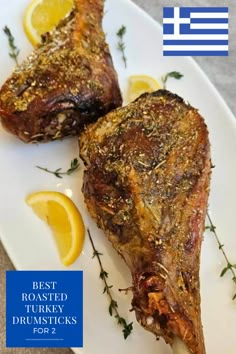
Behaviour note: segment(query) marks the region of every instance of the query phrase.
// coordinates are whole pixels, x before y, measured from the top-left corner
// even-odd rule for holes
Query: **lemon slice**
[[[23,20],[24,29],[28,38],[33,45],[36,45],[41,42],[41,35],[47,32],[52,30],[71,10],[73,6],[74,2],[73,0],[32,0],[26,9]]]
[[[70,198],[63,194],[58,192],[42,191],[41,192],[31,193],[26,199],[26,203],[32,208],[36,215],[44,221],[48,223],[53,233],[57,246],[62,263],[66,266],[71,265],[77,258],[80,254],[82,250],[84,240],[85,230],[84,224],[80,212]]]
[[[161,87],[157,81],[153,78],[149,76],[145,75],[135,75],[129,77],[128,96],[128,101],[131,102],[135,100],[137,98],[142,94],[146,92],[152,92],[157,90],[161,88]]]

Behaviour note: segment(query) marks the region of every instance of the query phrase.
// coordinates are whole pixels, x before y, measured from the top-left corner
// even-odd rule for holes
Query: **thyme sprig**
[[[64,178],[61,176],[66,175],[71,175],[74,171],[78,169],[79,165],[79,162],[77,158],[73,158],[75,159],[71,160],[70,167],[67,171],[62,171],[61,172],[62,168],[59,168],[54,171],[52,171],[46,168],[38,166],[36,166],[37,168],[42,170],[48,173],[53,174],[58,178]]]
[[[116,32],[118,33],[116,33],[119,39],[118,41],[117,48],[122,54],[122,57],[125,67],[127,67],[127,59],[125,53],[125,49],[126,47],[124,41],[124,36],[126,33],[126,28],[123,24],[118,31]]]
[[[162,80],[163,89],[166,89],[166,85],[169,78],[173,78],[178,80],[181,79],[184,75],[179,72],[175,71],[171,71],[173,72],[170,72],[162,76],[161,80]]]
[[[133,322],[129,323],[122,317],[120,315],[118,309],[118,304],[116,300],[114,300],[111,290],[113,286],[108,284],[108,272],[105,271],[103,266],[102,264],[101,257],[103,254],[97,251],[89,229],[87,229],[89,237],[93,250],[93,254],[92,258],[97,258],[100,268],[100,273],[99,278],[103,281],[105,286],[104,287],[103,294],[105,294],[106,293],[109,299],[110,303],[108,309],[110,316],[114,316],[117,320],[118,324],[120,324],[123,328],[122,332],[125,340],[131,333],[133,329]]]
[[[236,286],[236,273],[235,268],[236,270],[236,264],[232,264],[229,260],[229,259],[224,249],[224,245],[220,242],[220,240],[216,231],[216,227],[213,223],[211,218],[209,214],[209,212],[207,212],[207,216],[210,225],[205,228],[208,229],[214,234],[214,235],[218,244],[219,250],[221,251],[226,263],[226,265],[222,270],[220,274],[220,277],[223,277],[227,272],[231,272],[232,276],[232,280]],[[234,301],[236,298],[236,290],[235,293],[232,298]]]
[[[20,50],[16,47],[15,43],[15,39],[12,34],[10,30],[6,25],[3,29],[4,32],[8,38],[8,42],[10,50],[9,55],[15,62],[18,66],[18,56],[20,52]]]

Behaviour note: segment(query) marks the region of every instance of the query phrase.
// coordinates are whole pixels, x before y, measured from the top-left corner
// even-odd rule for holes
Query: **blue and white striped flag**
[[[163,56],[228,56],[228,7],[163,7]]]

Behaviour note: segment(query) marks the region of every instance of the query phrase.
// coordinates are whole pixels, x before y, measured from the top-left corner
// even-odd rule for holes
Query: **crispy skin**
[[[55,31],[42,37],[42,42],[23,63],[17,68],[0,90],[0,115],[3,126],[9,131],[25,142],[44,142],[78,134],[85,124],[95,120],[106,113],[122,104],[121,94],[119,89],[117,77],[101,25],[103,13],[103,0],[75,0],[75,7],[71,14],[59,24]]]
[[[193,354],[205,354],[200,310],[199,267],[200,250],[208,197],[210,174],[210,150],[206,125],[197,110],[188,105],[179,97],[165,90],[160,90],[154,93],[142,95],[139,99],[126,107],[115,110],[99,120],[96,124],[89,126],[82,135],[80,141],[81,156],[85,164],[85,169],[83,190],[88,209],[100,228],[103,229],[117,251],[124,259],[131,271],[133,282],[133,298],[132,303],[137,319],[141,325],[158,336],[162,336],[166,342],[172,345],[174,336],[180,337]]]

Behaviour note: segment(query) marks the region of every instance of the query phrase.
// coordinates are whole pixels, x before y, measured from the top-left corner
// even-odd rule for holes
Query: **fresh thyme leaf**
[[[127,59],[125,55],[125,50],[126,46],[125,48],[124,38],[123,40],[125,33],[126,35],[126,28],[123,24],[118,31],[116,32],[118,33],[116,33],[119,39],[118,41],[117,48],[122,53],[122,57],[125,67],[127,67]]]
[[[211,224],[210,230],[211,232],[215,232],[216,228],[216,226],[212,225]],[[221,246],[222,246],[222,245],[221,244]]]
[[[118,305],[116,301],[112,299],[111,300],[109,307],[109,313],[111,317],[113,314],[113,310],[117,309],[118,307]],[[117,322],[121,324],[123,323],[119,322]]]
[[[119,324],[120,324],[124,326],[126,326],[126,322],[124,318],[115,316],[116,319],[117,317],[118,323]]]
[[[114,286],[112,285],[109,286],[104,288],[103,294],[107,292],[107,290],[112,288]]]
[[[112,285],[107,287],[105,286],[104,288],[103,293],[104,295],[107,291],[107,290],[112,288],[114,286]]]
[[[126,339],[131,333],[133,329],[133,322],[132,322],[128,324],[125,324],[124,327],[123,332],[124,336],[124,339]]]
[[[92,258],[102,255],[101,256],[104,254],[98,252],[96,249],[93,254],[93,257]]]
[[[220,277],[223,277],[230,268],[228,265],[227,267],[223,268],[222,273],[221,271]]]
[[[132,322],[128,324],[127,323],[125,319],[124,318],[115,316],[116,319],[117,317],[118,323],[119,324],[120,324],[124,327],[122,331],[124,336],[124,339],[126,339],[131,333],[133,329],[133,322]]]
[[[101,270],[100,274],[100,278],[103,280],[106,278],[108,278],[108,273],[106,271],[102,270]]]
[[[109,313],[111,317],[112,315],[112,307],[110,303],[109,308]]]
[[[166,85],[169,78],[173,78],[178,80],[182,78],[184,75],[179,72],[175,71],[171,71],[173,72],[170,72],[166,74],[163,77],[162,75],[162,80],[163,88],[166,89]]]
[[[114,316],[117,320],[118,324],[122,326],[123,328],[122,332],[125,340],[131,333],[133,329],[133,324],[132,322],[128,324],[124,318],[120,316],[118,309],[118,305],[117,301],[113,298],[111,289],[114,285],[109,285],[107,280],[108,278],[108,273],[104,270],[103,265],[101,261],[101,258],[102,254],[96,249],[89,229],[87,229],[89,237],[93,250],[93,254],[92,258],[96,257],[98,261],[100,268],[100,277],[103,281],[105,286],[104,287],[103,294],[107,294],[108,298],[109,298],[110,302],[108,309],[110,316]]]
[[[12,34],[10,30],[6,25],[3,29],[3,30],[6,35],[8,39],[8,42],[10,50],[9,55],[15,62],[18,66],[18,57],[20,50],[16,47],[15,43],[15,39]]]
[[[171,72],[167,75],[170,77],[172,77],[176,79],[181,79],[183,76],[184,75],[178,72],[174,71],[172,72]]]
[[[126,32],[126,28],[123,24],[119,30],[118,29],[117,36],[122,38]]]
[[[216,230],[216,226],[212,225],[208,226],[207,227],[206,225],[205,230],[211,230],[209,231],[214,232]],[[222,246],[221,244],[220,246]]]
[[[69,175],[75,171],[79,166],[79,163],[77,158],[74,158],[71,162],[70,168],[68,169],[67,174]]]
[[[209,212],[207,212],[207,215],[209,222],[210,225],[205,228],[208,229],[213,233],[218,244],[219,250],[221,251],[226,263],[226,265],[222,270],[220,274],[220,277],[223,277],[228,271],[231,272],[233,281],[236,285],[236,274],[235,270],[236,268],[236,264],[232,264],[229,260],[229,259],[224,249],[224,245],[221,243],[219,238],[216,232],[216,227],[213,223],[211,218],[209,214]],[[232,298],[234,301],[236,298],[236,292]]]
[[[48,173],[53,174],[58,178],[64,178],[61,176],[66,175],[71,175],[74,171],[78,169],[79,165],[79,162],[77,158],[74,158],[71,162],[70,167],[67,171],[63,172],[60,171],[63,169],[59,168],[54,171],[49,170],[46,168],[38,166],[36,166],[37,168],[42,170]]]

